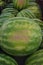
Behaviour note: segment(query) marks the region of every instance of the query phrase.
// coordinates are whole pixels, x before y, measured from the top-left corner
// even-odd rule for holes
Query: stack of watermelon
[[[43,21],[41,20],[42,16],[41,10],[39,5],[37,4],[35,0],[10,0],[6,1],[8,0],[2,0],[4,1],[0,0],[0,7],[2,8],[0,16],[0,46],[3,51],[0,50],[2,53],[0,53],[0,65],[18,65],[16,61],[14,59],[16,58],[12,59],[11,57],[18,56],[19,57],[23,57],[21,56],[25,57],[23,56],[27,57],[26,56],[30,56],[27,60],[24,65],[43,65]],[[20,60],[19,61],[20,63]]]

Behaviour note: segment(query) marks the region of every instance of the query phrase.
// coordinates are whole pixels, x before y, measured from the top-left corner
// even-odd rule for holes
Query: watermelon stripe
[[[34,14],[33,15],[31,11],[28,10],[26,11],[29,11],[29,12],[33,18],[35,17]]]
[[[36,17],[36,18],[41,19],[42,15],[41,10],[38,4],[34,2],[30,2],[29,4],[28,2],[28,6],[27,9],[31,11]]]
[[[40,26],[36,23],[35,22],[33,19],[29,19],[25,17],[15,17],[10,19],[9,19],[5,22],[7,23],[4,23],[2,27],[1,26],[0,35],[1,47],[7,52],[12,55],[23,55],[21,56],[26,55],[33,53],[36,49],[37,50],[41,43],[42,39],[41,31]],[[36,41],[36,42],[35,43],[35,41]]]
[[[27,10],[24,12],[28,14],[27,15],[29,15],[30,19],[32,16],[30,15],[29,14],[31,14],[27,12],[31,12]]]
[[[43,63],[43,49],[41,50],[40,50],[35,53],[29,58],[27,59],[25,65],[34,65],[32,64],[39,65],[37,64],[42,65]]]
[[[17,17],[21,17],[19,16],[23,17],[34,18],[36,18],[34,14],[29,10],[27,9],[25,9],[21,11],[17,14]]]
[[[19,10],[20,10],[27,7],[27,0],[13,0],[14,7]]]
[[[3,64],[1,65],[6,65],[4,64],[9,65],[18,65],[16,61],[10,57],[4,54],[0,54],[0,65]]]

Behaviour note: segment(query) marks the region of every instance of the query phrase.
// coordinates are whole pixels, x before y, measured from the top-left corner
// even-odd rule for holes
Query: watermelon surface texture
[[[0,54],[0,65],[18,65],[16,61],[10,57],[4,54]]]
[[[41,50],[40,50],[33,54],[32,56],[27,59],[25,65],[43,65],[43,49]]]
[[[41,10],[38,4],[33,2],[29,2],[31,3],[28,3],[28,9],[32,11],[37,18],[41,19],[42,15]]]
[[[19,10],[23,9],[27,7],[27,0],[13,0],[13,4],[15,8]]]
[[[43,36],[43,21],[39,19],[33,19],[35,20],[38,25],[39,23],[40,28],[41,26],[42,34],[42,38]]]
[[[11,7],[12,8],[7,7],[9,8],[6,8],[2,10],[2,14],[0,16],[0,28],[2,26],[5,21],[5,20],[9,20],[7,19],[12,18],[16,16],[18,12],[17,10]]]
[[[14,15],[15,16],[16,16],[18,12],[19,11],[11,7],[9,7],[4,9],[3,8],[2,14],[5,14],[6,16],[6,13],[10,13]]]
[[[1,0],[0,1],[0,7],[4,6],[5,4],[5,2]]]
[[[4,20],[9,20],[7,19],[15,17],[14,16],[14,14],[10,13],[2,13],[0,16],[0,28],[2,26],[4,22],[7,22]]]
[[[8,3],[6,6],[6,8],[13,8],[13,6],[14,8],[13,3]]]
[[[28,9],[24,9],[20,11],[17,15],[17,17],[25,17],[33,19],[36,18],[34,14],[29,10]]]
[[[36,0],[28,0],[29,4],[31,2],[36,2]]]
[[[31,54],[36,51],[39,47],[41,43],[42,39],[41,29],[39,25],[37,23],[36,24],[34,20],[26,18],[27,17],[14,17],[14,18],[7,20],[6,23],[5,22],[1,28],[0,33],[0,34],[1,48],[6,52],[9,54],[13,55],[14,56],[24,56],[30,54]]]
[[[40,46],[42,49],[43,47],[43,21],[39,19],[34,19],[35,22],[36,20],[37,25],[38,23],[41,28],[42,34],[42,42]]]

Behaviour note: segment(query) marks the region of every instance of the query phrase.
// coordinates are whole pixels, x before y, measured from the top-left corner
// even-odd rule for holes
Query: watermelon
[[[10,13],[3,13],[0,15],[0,19],[6,17],[4,18],[9,17],[7,18],[11,17],[11,18],[16,16],[13,15],[15,14],[13,14],[9,12]]]
[[[23,9],[27,7],[27,0],[12,0],[13,2],[14,7],[19,10]]]
[[[31,2],[36,2],[36,0],[28,0],[29,4]]]
[[[43,21],[42,21],[38,19],[34,19],[36,22],[37,23],[40,25],[42,32],[42,43],[40,47],[43,48]]]
[[[3,8],[2,14],[5,13],[3,14],[9,13],[13,14],[15,17],[17,15],[18,11],[15,9],[11,7],[10,9],[9,7],[4,9]]]
[[[41,49],[43,49],[43,39],[42,37],[42,42],[40,46]]]
[[[35,53],[26,60],[25,65],[43,65],[43,49],[41,50],[40,50]]]
[[[2,14],[0,16],[0,27],[1,27],[5,20],[10,19],[8,18],[12,18],[16,16],[18,12],[16,9],[12,8],[6,8],[2,10]]]
[[[29,3],[27,8],[32,11],[37,18],[41,19],[42,15],[41,10],[38,4],[33,2],[31,2]]]
[[[39,25],[32,19],[31,19],[24,17],[15,17],[13,18],[12,18],[6,21],[6,23],[4,23],[0,30],[0,38],[1,48],[7,53],[14,56],[24,56],[29,55],[36,51],[39,47],[41,43],[42,39],[41,29]]]
[[[0,1],[0,7],[3,7],[5,4],[5,2],[1,0]]]
[[[12,0],[4,0],[6,3],[7,4],[12,2]]]
[[[13,3],[8,3],[6,6],[6,8],[13,8],[13,6],[14,8]]]
[[[0,54],[0,65],[18,65],[16,61],[12,58],[4,54]]]
[[[6,19],[7,21],[9,18],[13,18],[14,16],[14,14],[8,13],[2,13],[0,16],[0,28],[2,26]]]
[[[42,37],[43,35],[43,21],[39,19],[34,19],[36,22],[37,23],[40,25],[42,32]]]
[[[18,17],[25,17],[32,18],[30,19],[36,18],[34,14],[29,10],[28,9],[24,9],[18,13],[17,16]]]

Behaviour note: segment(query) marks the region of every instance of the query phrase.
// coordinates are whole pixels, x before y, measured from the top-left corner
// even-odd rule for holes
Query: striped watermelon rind
[[[6,52],[9,54],[13,55],[14,56],[22,56],[26,55],[31,54],[36,51],[39,47],[41,43],[42,39],[42,36],[40,27],[37,23],[36,24],[34,20],[26,18],[27,17],[14,17],[14,18],[7,20],[6,23],[5,22],[1,28],[0,33],[0,34],[1,48]],[[24,32],[23,33],[23,31],[24,31]],[[22,32],[22,33],[21,34],[21,32]],[[13,37],[14,37],[14,38],[13,39]],[[13,41],[12,42],[12,40],[13,40]],[[36,42],[35,43],[35,41],[36,41]]]
[[[1,0],[0,1],[0,7],[4,6],[5,4],[5,2]]]
[[[6,19],[7,20],[14,17],[14,14],[8,13],[2,13],[0,16],[0,28],[2,26],[5,21],[6,23]]]
[[[12,58],[9,56],[4,54],[0,54],[0,65],[18,65],[16,61]]]
[[[34,14],[29,10],[28,9],[24,9],[18,13],[17,16],[18,17],[23,17],[32,18],[30,19],[36,18]]]
[[[13,0],[13,4],[15,8],[19,10],[23,9],[27,7],[27,0]]]
[[[32,2],[36,2],[36,0],[28,0],[28,3]]]
[[[42,38],[43,36],[43,21],[39,19],[33,19],[35,20],[38,25],[39,23],[40,28],[41,26],[42,34]]]
[[[25,65],[43,65],[43,49],[42,49],[38,51],[37,51],[31,56],[26,60]]]
[[[10,9],[9,7],[4,9],[3,8],[2,14],[10,13],[14,15],[15,16],[16,16],[18,12],[19,11],[11,7]]]
[[[14,8],[13,3],[8,3],[6,6],[6,8]]]
[[[32,13],[33,11],[33,14],[37,17],[35,18],[41,19],[42,15],[40,7],[37,3],[34,2],[30,2],[28,5],[27,9],[31,10]]]
[[[40,28],[41,26],[42,34],[42,42],[40,46],[42,49],[43,47],[43,21],[39,19],[33,19],[35,20],[38,25],[39,23]]]

